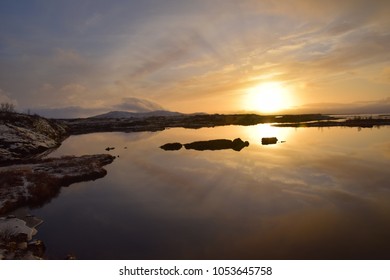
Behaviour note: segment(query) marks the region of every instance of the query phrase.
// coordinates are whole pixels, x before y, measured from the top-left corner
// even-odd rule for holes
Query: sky
[[[325,1],[303,0],[138,0],[90,0],[69,0],[65,1],[47,0],[2,0],[0,8],[0,102],[11,102],[21,111],[37,112],[54,117],[82,117],[114,110],[145,111],[164,109],[186,113],[202,112],[213,113],[256,112],[263,113],[286,112],[332,113],[350,111],[390,112],[390,5],[390,1],[372,0],[329,0]]]

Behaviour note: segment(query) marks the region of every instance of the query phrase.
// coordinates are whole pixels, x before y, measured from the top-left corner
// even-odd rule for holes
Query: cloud
[[[158,104],[152,101],[144,99],[133,97],[129,97],[127,98],[123,98],[121,103],[118,103],[113,105],[99,106],[89,107],[77,106],[47,107],[35,107],[28,110],[32,113],[36,113],[43,116],[53,118],[83,118],[104,113],[111,111],[115,111],[120,110],[139,113],[142,112],[147,112],[159,110],[164,110],[164,108]],[[78,88],[76,85],[76,89]]]
[[[9,103],[14,105],[17,106],[18,104],[17,100],[14,99],[9,96],[11,95],[0,88],[0,103]]]
[[[49,108],[36,107],[38,108],[29,109],[30,114],[35,114],[35,113],[42,116],[50,118],[59,118],[57,119],[66,118],[84,118],[99,114],[106,112],[101,108],[85,108],[78,106],[71,106],[67,107]]]
[[[160,110],[164,110],[164,108],[158,104],[154,102],[144,99],[134,97],[130,97],[128,98],[124,98],[122,99],[122,103],[114,105],[113,108],[120,109],[118,110],[123,110],[133,112],[146,112]]]
[[[347,0],[343,1],[333,0],[324,1],[308,0],[273,1],[246,0],[248,1],[242,1],[244,8],[253,12],[268,14],[270,13],[276,15],[290,17],[296,19],[301,19],[307,21],[320,21],[327,22],[329,19],[340,18],[350,19],[358,21],[366,21],[374,19],[386,22],[389,19],[385,15],[390,8],[389,2],[385,0],[372,1],[362,0]]]
[[[77,106],[96,107],[100,100],[99,92],[95,92],[91,89],[85,85],[78,83],[71,83],[60,85],[54,85],[50,83],[46,82],[41,84],[38,89],[32,92],[31,97],[37,99],[34,101],[39,101],[39,106],[43,106],[47,107],[51,106],[55,108],[59,106],[64,107],[71,106],[69,107]],[[26,106],[33,107],[38,107],[32,102]]]
[[[75,83],[70,83],[72,84],[63,85],[65,86],[61,87],[59,91],[62,96],[66,99],[68,103],[73,104],[80,103],[78,104],[86,102],[84,100],[90,93],[88,88],[82,85]]]
[[[53,57],[56,62],[61,64],[68,65],[81,64],[85,61],[81,54],[74,50],[68,50],[60,48],[59,48],[55,50],[55,52],[54,57]]]
[[[132,80],[141,78],[145,76],[153,73],[161,69],[184,56],[188,51],[188,46],[184,45],[176,45],[176,44],[169,48],[160,51],[152,56],[140,61],[138,66],[130,72],[129,77]]]
[[[347,103],[320,103],[306,104],[295,108],[291,110],[286,111],[286,113],[313,113],[336,114],[386,114],[390,113],[390,96],[381,100],[374,101],[370,101]]]
[[[380,81],[386,83],[390,84],[390,67],[384,67],[381,72],[379,78]]]
[[[256,77],[266,77],[292,84],[303,83],[321,88],[321,92],[310,91],[313,87],[307,87],[301,95],[306,97],[305,103],[314,103],[326,98],[328,102],[343,102],[341,98],[347,96],[354,100],[363,100],[362,95],[370,96],[374,99],[383,98],[389,75],[386,69],[374,77],[373,68],[388,64],[390,60],[389,46],[390,42],[388,13],[390,6],[390,1],[346,0],[315,1],[311,0],[270,1],[246,0],[240,1],[226,0],[221,6],[219,1],[146,1],[138,1],[86,2],[31,4],[31,9],[20,10],[20,4],[6,5],[0,12],[0,87],[9,92],[23,106],[35,107],[44,104],[48,106],[83,107],[113,106],[128,95],[163,101],[163,105],[175,110],[206,111],[242,110],[237,101],[247,88],[254,85]],[[351,82],[348,90],[342,91],[336,87],[334,81],[349,81],[352,71],[355,78],[367,82],[366,92],[354,93],[355,83]],[[133,102],[118,107],[133,110],[146,109]],[[385,84],[378,90],[380,82]]]

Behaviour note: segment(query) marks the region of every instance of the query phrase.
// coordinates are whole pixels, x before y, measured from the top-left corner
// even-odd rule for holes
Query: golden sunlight
[[[275,113],[292,106],[291,101],[290,91],[280,82],[266,82],[249,89],[247,93],[246,103],[245,108],[247,110],[258,111],[262,113]]]
[[[247,141],[253,145],[262,145],[260,140],[264,137],[276,137],[280,143],[282,141],[287,141],[290,136],[290,134],[296,129],[294,128],[289,128],[281,129],[270,124],[259,124],[254,127],[250,126],[246,127],[240,127],[241,131],[243,131],[246,136],[245,135]],[[271,145],[268,147],[274,147],[279,149],[280,145]]]

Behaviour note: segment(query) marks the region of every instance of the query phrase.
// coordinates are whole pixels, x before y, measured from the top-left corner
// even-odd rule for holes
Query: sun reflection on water
[[[255,144],[257,143],[261,144],[261,139],[264,138],[275,137],[279,140],[278,141],[279,144],[287,141],[290,134],[291,134],[292,130],[293,129],[285,129],[281,130],[280,128],[276,127],[271,124],[260,124],[253,127],[244,127],[245,133],[248,138],[247,140],[251,143]],[[279,146],[277,145],[269,145],[272,146]]]

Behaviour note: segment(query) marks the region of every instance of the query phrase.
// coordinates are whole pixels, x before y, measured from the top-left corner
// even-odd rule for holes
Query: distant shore
[[[254,114],[200,114],[198,115],[162,116],[156,116],[141,118],[94,118],[68,119],[56,120],[68,127],[70,135],[75,135],[99,132],[128,132],[151,131],[161,131],[167,128],[178,127],[196,129],[206,127],[211,127],[231,125],[239,125],[244,126],[255,125],[265,123],[299,123],[313,121],[338,120],[335,117],[319,114],[285,115],[270,115],[266,116]]]
[[[370,128],[390,125],[390,118],[372,117],[354,117],[343,120],[335,121],[330,120],[324,121],[302,122],[282,123],[274,124],[274,126],[281,127],[337,127],[335,126],[342,127],[349,127],[366,128]]]
[[[94,118],[72,119],[67,119],[57,120],[68,127],[70,135],[75,135],[99,132],[126,132],[155,131],[161,131],[167,128],[180,127],[185,128],[196,129],[206,127],[211,127],[231,125],[238,125],[247,126],[268,123],[280,127],[313,127],[342,126],[366,128],[377,126],[390,125],[390,118],[380,117],[357,117],[349,119],[342,119],[341,117],[318,114],[284,115],[269,115],[265,116],[254,114],[203,114],[199,115],[161,116],[138,118]]]

